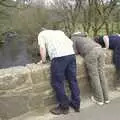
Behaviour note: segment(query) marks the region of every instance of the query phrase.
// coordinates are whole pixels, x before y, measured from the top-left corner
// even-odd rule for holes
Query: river
[[[20,66],[18,65],[25,66],[27,64],[39,61],[38,58],[37,54],[35,57],[34,55],[33,57],[32,52],[28,52],[28,45],[23,38],[15,37],[16,38],[11,37],[13,38],[7,38],[6,37],[5,42],[2,46],[1,44],[0,51],[0,69],[3,68],[7,68],[13,66]]]

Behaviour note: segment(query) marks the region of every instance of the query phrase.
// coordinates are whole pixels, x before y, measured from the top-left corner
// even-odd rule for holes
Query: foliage
[[[26,37],[29,44],[34,44],[34,42],[37,42],[37,36],[40,31],[41,27],[60,29],[66,32],[69,37],[74,31],[78,30],[86,32],[91,35],[95,35],[99,33],[103,33],[102,31],[109,34],[114,32],[120,32],[120,22],[119,24],[120,19],[120,15],[119,10],[120,12],[120,7],[119,0],[109,0],[109,2],[104,2],[104,0],[54,0],[54,3],[51,4],[51,6],[47,7],[43,3],[39,5],[35,6],[31,5],[32,6],[28,5],[27,6],[18,2],[16,3],[9,0],[0,0],[0,34],[1,34],[7,31],[16,31],[20,33]]]
[[[16,5],[13,1],[7,0],[0,0],[0,42],[4,42],[4,36],[2,34],[7,31],[11,31],[13,29],[11,25],[12,20],[11,20],[13,13],[14,15],[14,10]]]

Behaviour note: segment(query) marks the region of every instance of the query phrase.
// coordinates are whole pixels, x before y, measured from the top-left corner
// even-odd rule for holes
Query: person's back
[[[109,103],[108,90],[107,86],[108,87],[105,74],[104,72],[104,68],[105,62],[104,52],[100,45],[96,43],[92,40],[91,39],[86,37],[82,37],[79,35],[73,35],[72,38],[74,45],[75,49],[77,49],[77,52],[83,57],[84,57],[85,62],[89,77],[90,77],[90,82],[92,89],[93,93],[92,100],[99,105],[103,105],[105,103]]]
[[[41,32],[38,37],[39,37],[39,36],[43,38],[46,45],[47,50],[48,48],[48,53],[51,59],[55,57],[59,57],[69,55],[74,54],[74,51],[72,45],[73,47],[73,42],[64,34],[65,33],[59,30],[45,30]]]
[[[76,52],[81,54],[81,56],[85,57],[89,52],[90,51],[94,48],[96,47],[100,47],[100,45],[95,42],[91,39],[87,37],[82,37],[79,35],[72,35],[72,38],[71,38],[73,41],[74,46],[73,44],[73,46],[75,50],[76,51],[78,51]]]

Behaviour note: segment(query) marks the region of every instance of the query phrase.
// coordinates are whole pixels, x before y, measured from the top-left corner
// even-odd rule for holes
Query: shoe
[[[104,103],[96,100],[95,99],[92,95],[91,99],[93,102],[101,106],[105,104]]]
[[[68,114],[69,110],[69,108],[63,108],[59,105],[60,106],[55,107],[50,110],[51,113],[55,115]]]
[[[71,102],[70,104],[71,108],[73,108],[75,112],[80,112],[80,107],[75,107]]]
[[[106,100],[105,103],[106,104],[110,103],[110,100]]]
[[[80,112],[80,108],[73,108],[75,112]]]

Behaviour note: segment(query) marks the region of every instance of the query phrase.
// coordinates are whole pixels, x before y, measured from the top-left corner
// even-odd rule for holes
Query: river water
[[[38,55],[34,56],[34,60],[33,57],[32,52],[28,52],[28,48],[27,50],[28,46],[26,42],[24,41],[26,40],[20,39],[22,38],[16,39],[16,37],[14,38],[8,38],[6,39],[4,44],[0,47],[0,69],[3,68],[7,68],[13,66],[17,66],[21,65],[24,66],[24,65],[38,61],[39,61],[38,58],[38,56],[36,56]]]

